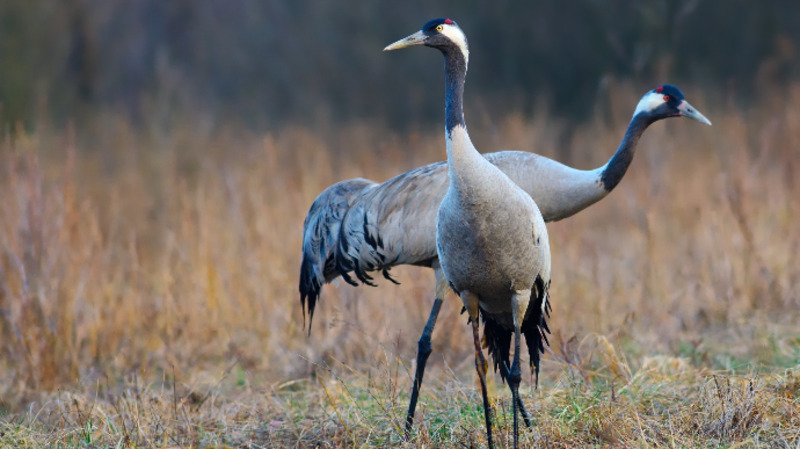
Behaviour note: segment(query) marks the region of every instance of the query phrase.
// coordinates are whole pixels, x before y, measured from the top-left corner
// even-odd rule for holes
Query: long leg
[[[527,428],[532,428],[532,421],[530,415],[525,406],[520,396],[517,396],[516,402],[522,416],[524,423]],[[499,365],[499,367],[501,374],[504,379],[508,379],[509,373],[509,368],[504,362]],[[513,389],[512,391],[512,398],[513,396]]]
[[[481,342],[479,334],[479,318],[478,314],[479,306],[479,301],[476,296],[468,292],[462,292],[461,297],[469,313],[472,328],[475,351],[475,358],[476,368],[481,386],[485,416],[487,435],[488,449],[494,449],[492,434],[491,417],[491,410],[489,402],[486,381],[487,364],[482,352]]]
[[[410,438],[419,392],[422,383],[427,360],[432,351],[431,339],[431,335],[437,319],[447,287],[447,283],[440,267],[435,266],[436,287],[435,300],[428,319],[422,334],[418,342],[418,347],[415,377],[407,415],[405,433],[406,439]]]
[[[514,342],[515,346],[513,362],[507,377],[507,381],[512,391],[513,405],[513,434],[514,449],[518,449],[519,445],[518,438],[518,405],[521,401],[519,397],[519,385],[521,381],[520,356],[520,341],[521,335],[520,328],[525,315],[530,298],[531,290],[517,291],[512,297],[512,307],[514,326]]]
[[[513,427],[514,449],[518,449],[518,409],[521,402],[518,391],[521,380],[520,358],[519,354],[520,348],[520,330],[519,326],[515,326],[515,350],[512,365],[507,380],[512,392],[513,404]]]

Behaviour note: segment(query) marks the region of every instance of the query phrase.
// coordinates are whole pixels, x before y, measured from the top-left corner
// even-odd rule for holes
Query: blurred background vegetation
[[[288,123],[310,126],[366,120],[395,127],[440,125],[441,104],[426,97],[442,94],[430,84],[442,81],[439,55],[410,53],[382,55],[383,46],[418,29],[427,19],[446,15],[457,21],[469,36],[472,54],[467,98],[493,111],[511,110],[531,114],[540,104],[553,113],[577,119],[586,118],[608,93],[607,83],[622,80],[644,90],[667,81],[693,92],[703,90],[712,98],[732,98],[741,105],[800,76],[796,45],[800,40],[800,3],[787,0],[733,0],[722,2],[695,0],[663,0],[463,1],[455,2],[358,0],[345,3],[271,0],[169,0],[5,0],[0,3],[0,99],[3,124],[20,121],[28,127],[43,117],[58,123],[86,120],[112,111],[140,123],[151,118],[168,125],[174,115],[201,114],[205,124],[217,125],[233,119],[256,129],[272,129]]]

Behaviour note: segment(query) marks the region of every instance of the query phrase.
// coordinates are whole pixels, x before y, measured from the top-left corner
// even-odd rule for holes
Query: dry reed
[[[233,128],[209,129],[193,124],[136,130],[124,121],[109,116],[75,132],[10,130],[0,149],[0,240],[0,404],[0,446],[176,445],[337,447],[398,445],[455,446],[481,443],[479,402],[474,389],[468,329],[456,298],[449,295],[440,317],[426,381],[417,440],[403,444],[398,438],[418,338],[431,303],[432,277],[428,270],[404,267],[393,270],[403,285],[374,288],[326,285],[310,337],[305,336],[296,288],[303,217],[317,193],[338,180],[362,175],[382,181],[402,171],[444,158],[442,135],[435,132],[403,135],[357,123],[332,132],[289,127],[260,135]],[[689,97],[715,124],[710,128],[685,120],[668,120],[647,130],[628,175],[608,198],[577,216],[549,225],[553,255],[553,352],[544,357],[543,388],[527,397],[536,403],[538,429],[525,438],[551,446],[687,447],[708,444],[791,447],[800,443],[797,370],[800,366],[800,228],[796,224],[800,186],[800,85],[746,112],[713,106],[687,91]],[[530,120],[513,114],[499,121],[477,116],[470,129],[479,148],[530,150],[588,169],[604,163],[616,147],[637,94],[620,88],[613,97],[611,126],[600,119],[573,129],[540,113]],[[498,384],[493,387],[502,435],[508,435],[506,390]]]

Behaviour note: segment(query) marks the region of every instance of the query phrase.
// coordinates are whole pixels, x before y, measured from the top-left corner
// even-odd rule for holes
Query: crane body
[[[418,344],[415,378],[406,423],[406,432],[410,432],[427,359],[432,351],[431,336],[448,286],[437,253],[435,232],[437,211],[449,186],[448,163],[441,161],[411,170],[381,183],[360,179],[342,181],[323,191],[312,204],[304,224],[303,253],[299,286],[303,311],[312,318],[323,285],[339,276],[352,285],[366,284],[375,286],[373,272],[380,272],[385,278],[394,282],[389,271],[394,266],[406,264],[434,268],[436,281],[433,306]],[[580,170],[534,153],[518,151],[505,151],[480,155],[497,168],[532,198],[546,222],[561,220],[577,213],[608,195],[620,182],[633,158],[639,139],[650,124],[663,118],[683,116],[711,125],[710,121],[692,107],[676,87],[664,84],[646,93],[639,102],[620,145],[605,165],[591,170]],[[489,320],[484,327],[484,338],[503,379],[507,379],[511,336],[501,332],[508,324]],[[536,306],[542,310],[541,320],[534,325],[523,324],[521,331],[527,337],[531,362],[538,378],[539,356],[546,338],[546,316],[550,306],[545,300]],[[519,401],[523,418],[529,427],[530,421],[523,404]]]

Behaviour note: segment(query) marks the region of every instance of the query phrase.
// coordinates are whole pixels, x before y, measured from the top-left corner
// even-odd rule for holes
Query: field
[[[168,121],[157,115],[140,127],[109,114],[81,126],[61,129],[42,120],[33,131],[9,127],[0,148],[0,240],[0,447],[480,447],[485,444],[469,329],[458,298],[448,295],[436,328],[414,436],[408,443],[400,438],[413,373],[416,344],[433,300],[431,270],[403,266],[392,271],[403,285],[353,288],[344,284],[326,286],[309,336],[304,328],[297,290],[303,217],[317,194],[337,180],[361,176],[379,180],[445,157],[441,131],[395,132],[365,123],[313,128],[291,127],[258,134],[233,126],[210,126],[202,118]],[[715,124],[711,128],[682,118],[657,123],[646,132],[627,176],[610,196],[580,214],[548,226],[553,254],[551,349],[544,357],[539,389],[523,374],[523,398],[536,417],[536,429],[523,432],[523,442],[549,447],[800,447],[800,225],[800,86],[794,86],[744,109],[732,98],[707,98],[687,90],[687,98]],[[608,113],[581,125],[551,118],[542,110],[529,118],[512,112],[496,118],[467,106],[471,134],[479,150],[532,150],[584,169],[602,165],[615,150],[640,93],[624,86],[614,90]],[[490,379],[500,446],[511,444],[510,393],[495,374]]]

